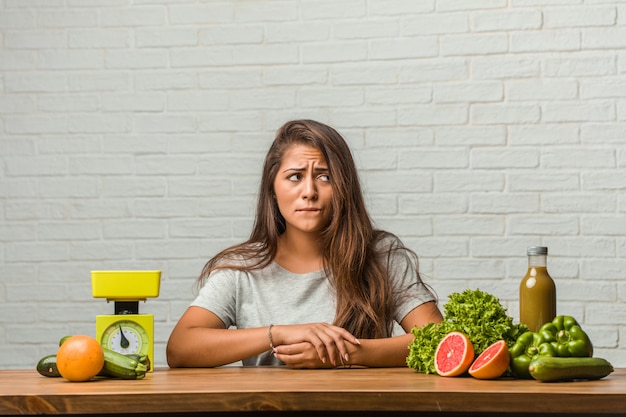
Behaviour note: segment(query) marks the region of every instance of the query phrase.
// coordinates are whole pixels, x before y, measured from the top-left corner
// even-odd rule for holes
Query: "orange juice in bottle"
[[[527,249],[528,261],[528,269],[526,274],[520,284],[519,291],[520,323],[527,325],[530,331],[537,332],[542,325],[553,320],[556,315],[556,287],[554,282],[547,270],[547,260],[548,248],[539,246],[537,247],[530,247]]]

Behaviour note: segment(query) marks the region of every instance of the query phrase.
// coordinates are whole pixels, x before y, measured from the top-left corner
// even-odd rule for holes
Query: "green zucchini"
[[[104,348],[103,347],[104,357],[104,365],[100,374],[102,375],[124,379],[143,379],[148,369],[146,365],[135,359],[126,355]]]
[[[132,354],[123,354],[126,356],[135,360],[141,364],[145,365],[147,369],[147,371],[150,371],[150,367],[151,367],[150,361],[147,355],[139,354],[136,353]]]
[[[62,377],[57,368],[56,359],[56,354],[52,354],[42,357],[37,364],[36,369],[38,373],[44,376],[49,377]]]
[[[589,380],[596,379],[600,379],[607,376],[614,371],[613,365],[605,359],[593,357],[558,357],[540,356],[530,362],[529,369],[530,375],[535,379],[544,382],[567,381],[583,379]]]

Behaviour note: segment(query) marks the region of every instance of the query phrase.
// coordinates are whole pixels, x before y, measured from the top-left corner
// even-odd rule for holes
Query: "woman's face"
[[[279,211],[285,219],[286,227],[286,232],[295,231],[310,233],[319,233],[329,222],[332,215],[332,188],[327,163],[318,149],[304,145],[292,145],[284,154],[274,182],[274,191]]]

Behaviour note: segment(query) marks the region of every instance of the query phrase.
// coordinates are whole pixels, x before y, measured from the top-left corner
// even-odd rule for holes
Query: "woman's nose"
[[[317,199],[317,190],[315,182],[313,179],[308,179],[304,181],[303,199],[313,199],[313,200]]]

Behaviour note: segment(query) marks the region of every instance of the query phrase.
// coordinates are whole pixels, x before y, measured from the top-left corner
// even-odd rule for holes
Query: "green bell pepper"
[[[543,339],[554,347],[559,357],[589,357],[593,356],[593,346],[588,336],[573,317],[560,315],[556,317],[552,322],[544,324],[540,329],[539,333]]]
[[[528,331],[519,336],[514,345],[509,349],[511,360],[510,365],[513,376],[525,379],[532,379],[529,370],[530,362],[538,356],[557,356],[555,347],[544,339],[540,333]]]

